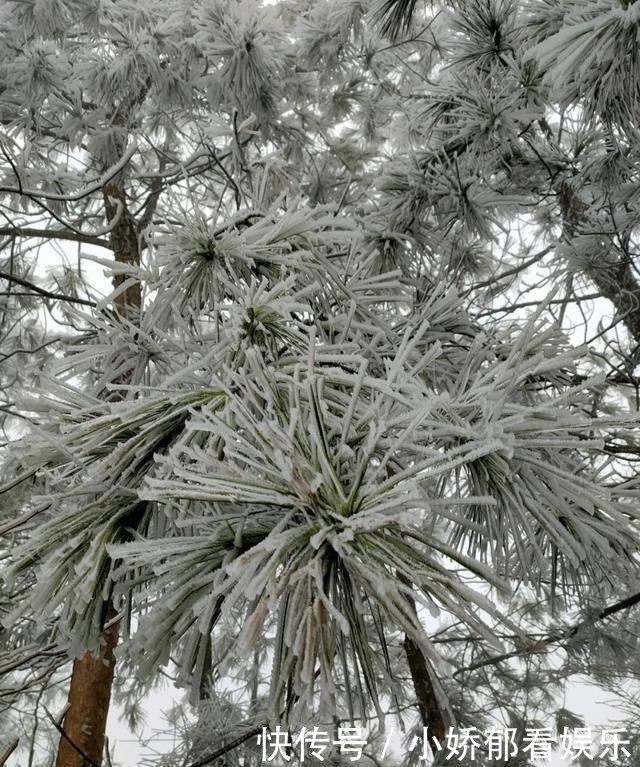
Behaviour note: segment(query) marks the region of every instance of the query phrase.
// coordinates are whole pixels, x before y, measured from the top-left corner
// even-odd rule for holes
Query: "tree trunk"
[[[109,709],[115,662],[114,651],[118,641],[119,627],[116,621],[103,632],[101,648],[97,656],[87,653],[74,661],[66,715],[63,724],[63,733],[60,739],[56,762],[56,767],[94,767],[101,764],[105,737],[106,723]],[[107,616],[106,624],[116,616],[115,610],[110,606]]]
[[[111,245],[116,263],[138,267],[140,263],[140,252],[137,228],[128,208],[125,192],[121,184],[116,180],[105,185],[103,192],[106,215],[109,221],[117,220],[110,234]],[[119,314],[131,322],[138,323],[141,304],[141,289],[139,281],[127,287],[115,300],[116,308]],[[117,274],[114,278],[114,288],[118,287],[127,279],[127,275]]]
[[[437,764],[440,751],[432,737],[442,745],[446,738],[447,728],[434,683],[435,671],[417,643],[410,636],[405,634],[403,644],[423,726],[428,729],[428,742]],[[406,598],[411,610],[417,619],[417,612],[415,602],[407,593]],[[407,586],[411,586],[409,579],[397,573],[398,579]]]
[[[55,767],[100,767],[102,759],[115,665],[114,651],[118,642],[119,630],[118,622],[109,625],[118,613],[110,603],[106,608],[105,629],[102,636],[100,652],[97,657],[89,653],[74,661],[63,730],[60,739]],[[127,206],[126,196],[121,182],[111,181],[103,190],[105,209],[108,220],[112,221],[118,216],[110,235],[115,262],[137,266],[141,262],[136,228]],[[115,298],[116,313],[131,322],[138,322],[141,306],[141,285],[136,281]],[[131,383],[131,373],[122,375],[115,383],[122,384]],[[123,395],[117,392],[102,394],[112,400],[118,400]],[[126,277],[117,274],[114,280],[114,287],[118,287]]]
[[[437,760],[440,750],[431,738],[434,738],[442,745],[446,739],[446,727],[431,676],[433,670],[418,645],[409,636],[405,635],[404,642],[404,648],[417,700],[423,726],[428,729],[428,742],[434,756]]]

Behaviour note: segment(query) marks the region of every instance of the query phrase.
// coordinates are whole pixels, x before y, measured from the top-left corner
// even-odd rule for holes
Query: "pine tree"
[[[638,195],[636,4],[489,0],[435,4],[339,2],[104,2],[5,2],[0,27],[3,279],[2,329],[9,342],[3,411],[31,424],[22,441],[8,422],[2,593],[4,664],[12,673],[54,653],[52,672],[75,657],[69,709],[59,724],[58,767],[101,763],[117,633],[119,663],[135,674],[134,694],[169,665],[201,716],[190,738],[191,760],[260,759],[249,741],[265,727],[367,722],[374,740],[392,716],[407,718],[407,739],[426,728],[442,742],[449,727],[509,724],[520,734],[554,705],[552,690],[591,653],[604,624],[637,604],[637,401],[640,300],[635,244]],[[82,268],[65,267],[44,287],[29,256],[44,243],[64,244],[108,270],[114,292],[99,296]],[[608,326],[578,314],[592,300],[614,308]],[[542,655],[554,647],[569,653],[566,671],[557,673]],[[42,330],[42,301],[63,332]],[[208,741],[215,725],[227,730],[223,744]]]

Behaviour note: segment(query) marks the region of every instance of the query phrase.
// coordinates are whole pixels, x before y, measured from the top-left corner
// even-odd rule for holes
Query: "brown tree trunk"
[[[72,676],[68,699],[68,706],[63,723],[63,733],[60,739],[56,762],[56,767],[94,767],[101,764],[105,738],[106,724],[109,709],[115,662],[114,652],[118,641],[118,621],[103,631],[101,648],[97,656],[87,653],[74,661]],[[115,610],[110,607],[107,616],[107,623],[115,617]]]
[[[418,645],[406,634],[404,640],[404,647],[423,726],[428,729],[428,741],[434,757],[438,757],[440,750],[431,738],[435,738],[442,746],[446,739],[446,727],[431,676],[434,672]]]
[[[137,228],[129,211],[125,193],[121,183],[115,180],[105,185],[103,192],[106,215],[109,221],[117,220],[110,234],[111,245],[116,263],[127,264],[136,267],[140,265],[140,254]],[[132,322],[138,322],[141,305],[141,288],[139,282],[135,282],[124,290],[115,300],[116,308],[119,314]],[[114,278],[114,288],[118,287],[128,278],[124,275],[118,274]]]
[[[434,765],[439,762],[440,751],[433,738],[442,746],[446,738],[447,729],[444,715],[441,708],[434,682],[435,676],[435,670],[418,645],[409,635],[405,634],[403,644],[423,726],[428,729],[428,742],[435,759]],[[407,602],[413,614],[417,617],[417,612],[414,600],[407,593],[406,597]],[[397,574],[398,580],[410,588],[411,582],[404,576]]]
[[[118,622],[109,625],[117,614],[111,603],[107,608],[101,647],[97,657],[89,653],[74,661],[65,717],[56,760],[56,767],[99,767],[102,761],[107,719],[109,710],[115,663],[114,652],[118,642],[119,630]],[[117,218],[110,235],[115,261],[135,266],[140,264],[140,257],[136,227],[128,209],[125,192],[120,182],[112,181],[103,189],[106,217],[111,221]],[[115,305],[117,313],[131,322],[138,322],[141,305],[141,292],[140,285],[137,281],[115,298]],[[131,383],[131,374],[125,374],[113,383],[124,384]],[[118,400],[122,396],[118,391],[105,395],[111,400]],[[114,287],[118,287],[125,278],[121,274],[114,277]]]

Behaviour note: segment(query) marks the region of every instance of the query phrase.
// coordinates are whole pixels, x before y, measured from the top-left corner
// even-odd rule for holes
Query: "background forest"
[[[148,690],[168,679],[180,704],[166,716],[174,747],[153,764],[255,766],[265,761],[255,737],[266,728],[363,727],[368,739],[360,763],[372,765],[443,763],[431,740],[402,757],[383,748],[389,728],[396,728],[406,751],[425,731],[445,743],[450,728],[510,728],[519,747],[533,728],[572,733],[585,724],[562,704],[565,685],[580,677],[618,693],[629,741],[617,764],[639,764],[640,581],[638,577],[640,340],[640,3],[621,0],[465,0],[419,3],[414,0],[241,0],[4,0],[0,5],[0,644],[0,764],[73,767],[111,763],[105,727],[110,700],[138,732]],[[540,765],[524,749],[500,759],[484,745],[458,764]],[[301,763],[300,742],[271,763]],[[574,755],[579,766],[611,763],[595,746],[594,758]],[[350,755],[334,750],[327,764],[351,764]]]

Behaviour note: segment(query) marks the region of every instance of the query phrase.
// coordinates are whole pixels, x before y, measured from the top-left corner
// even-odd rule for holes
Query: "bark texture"
[[[423,726],[428,730],[428,743],[437,762],[440,752],[432,739],[433,737],[441,744],[445,743],[447,729],[432,680],[430,665],[418,645],[409,636],[405,635],[404,642],[404,647]]]
[[[117,180],[105,185],[103,192],[106,213],[108,220],[115,221],[110,236],[110,241],[116,263],[130,265],[136,267],[140,265],[140,252],[137,228],[128,208],[125,192],[121,184]],[[119,314],[132,322],[138,322],[141,303],[141,284],[137,281],[129,286],[115,298],[116,308]],[[118,287],[128,278],[124,275],[119,274],[114,277],[114,288]]]
[[[446,739],[447,727],[434,684],[435,671],[419,646],[409,635],[405,635],[403,644],[423,726],[428,729],[428,742],[434,756],[434,765],[439,763],[440,751],[431,738],[435,738],[441,745]],[[407,594],[407,603],[417,619],[417,612],[414,600]],[[398,575],[398,579],[407,586],[411,586],[410,582],[403,576]]]
[[[94,767],[101,764],[105,738],[106,723],[109,709],[115,662],[114,653],[118,640],[118,623],[116,622],[103,632],[101,648],[98,657],[88,653],[74,661],[72,676],[68,699],[68,707],[63,724],[64,735],[61,735],[55,767]],[[115,611],[111,607],[107,616],[107,622],[115,617]]]

